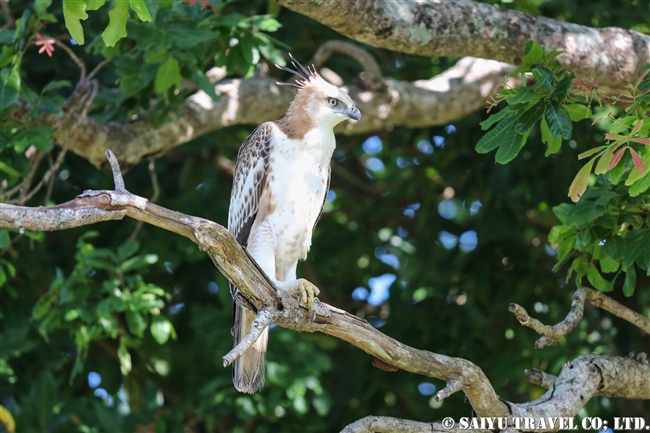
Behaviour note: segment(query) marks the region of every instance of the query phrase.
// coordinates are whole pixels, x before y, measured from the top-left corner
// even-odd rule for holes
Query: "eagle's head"
[[[360,122],[361,115],[354,102],[344,90],[329,83],[318,74],[313,66],[306,68],[298,62],[289,54],[292,60],[292,64],[296,70],[276,65],[280,69],[293,73],[299,77],[295,83],[276,83],[282,85],[290,85],[299,89],[286,114],[302,117],[308,117],[312,124],[334,127],[339,123],[347,119],[353,119]]]

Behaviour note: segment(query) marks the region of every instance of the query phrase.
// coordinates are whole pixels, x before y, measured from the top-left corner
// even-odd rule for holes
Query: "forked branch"
[[[542,336],[535,344],[536,348],[540,349],[552,343],[573,330],[581,320],[584,314],[584,305],[586,300],[590,301],[593,305],[601,308],[625,320],[634,325],[648,334],[650,334],[650,321],[642,315],[624,306],[601,292],[588,288],[579,288],[574,294],[571,308],[565,319],[559,323],[553,326],[545,325],[538,320],[529,316],[525,309],[517,304],[510,304],[509,309],[521,324],[534,330]]]

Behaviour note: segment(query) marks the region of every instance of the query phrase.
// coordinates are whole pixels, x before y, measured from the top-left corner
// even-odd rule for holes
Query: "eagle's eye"
[[[330,98],[328,99],[328,103],[331,107],[335,107],[339,104],[339,100],[338,100],[334,98]]]

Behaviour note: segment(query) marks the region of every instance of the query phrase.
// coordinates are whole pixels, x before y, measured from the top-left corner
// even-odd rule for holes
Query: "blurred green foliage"
[[[589,175],[590,186],[576,205],[568,204],[567,191],[582,165],[577,156],[595,147],[612,145],[609,123],[574,122],[570,135],[545,159],[549,134],[532,127],[516,158],[504,166],[474,151],[487,113],[476,113],[452,125],[414,130],[399,127],[368,136],[339,136],[334,158],[332,193],[317,227],[308,260],[299,266],[299,273],[322,288],[322,300],[365,318],[387,334],[411,346],[471,360],[484,370],[502,398],[519,402],[538,398],[544,391],[525,382],[523,369],[537,367],[556,375],[564,362],[587,352],[617,355],[650,350],[650,340],[630,324],[590,307],[579,327],[553,346],[535,351],[536,335],[507,313],[508,303],[518,302],[547,324],[557,322],[567,314],[575,281],[564,266],[555,272],[559,254],[551,245],[572,242],[577,252],[560,249],[560,261],[583,261],[587,278],[592,285],[590,256],[617,272],[602,252],[624,266],[631,260],[599,245],[606,217],[647,231],[647,217],[630,221],[616,210],[648,195],[624,196],[625,177],[615,186],[602,184],[603,175]],[[388,373],[371,367],[372,359],[353,346],[322,334],[303,334],[277,327],[271,328],[265,391],[252,396],[240,394],[232,387],[230,370],[221,367],[221,357],[229,350],[232,303],[225,278],[217,273],[209,259],[190,241],[157,228],[126,220],[46,234],[0,230],[0,387],[3,405],[12,412],[19,432],[288,432],[336,431],[365,415],[387,415],[427,421],[472,414],[460,393],[438,403],[432,398],[443,382],[402,372]],[[30,170],[25,152],[30,144],[55,159],[60,149],[51,147],[51,130],[29,127],[21,116],[12,116],[19,95],[30,104],[32,119],[43,113],[58,114],[80,78],[79,68],[65,51],[55,45],[51,58],[33,42],[59,36],[91,71],[106,59],[112,60],[95,73],[101,87],[90,114],[99,120],[123,122],[146,111],[151,122],[160,122],[197,88],[210,90],[204,71],[223,64],[233,76],[249,77],[263,71],[263,64],[283,62],[279,49],[289,48],[296,58],[307,60],[324,41],[341,38],[336,32],[269,2],[144,1],[152,21],[145,23],[132,1],[125,36],[108,49],[101,34],[109,27],[115,3],[85,1],[88,18],[79,20],[86,40],[83,46],[69,44],[62,7],[45,1],[9,3],[17,27],[0,32],[3,124],[0,134],[0,168],[5,189],[16,185]],[[225,224],[232,177],[216,163],[221,156],[232,160],[253,125],[225,128],[181,146],[155,161],[162,206]],[[650,29],[649,5],[641,1],[548,1],[491,3],[588,25]],[[67,153],[50,191],[43,189],[27,204],[62,203],[86,189],[112,189],[112,178],[75,155]],[[453,65],[455,59],[426,59],[369,48],[386,76],[404,80],[427,79]],[[634,294],[627,279],[611,279],[612,297],[646,316],[650,315],[650,278],[637,271]],[[582,414],[594,416],[645,416],[649,402],[594,398]],[[127,189],[148,198],[155,190],[145,161],[125,174]],[[347,82],[356,79],[361,67],[346,57],[335,56],[326,63]],[[621,108],[595,107],[596,116],[624,118]],[[594,220],[575,220],[581,206],[598,207]],[[616,234],[624,242],[636,242],[630,232]],[[633,156],[627,152],[621,163],[631,169]],[[634,121],[616,133],[631,134]],[[33,179],[44,175],[45,163]]]

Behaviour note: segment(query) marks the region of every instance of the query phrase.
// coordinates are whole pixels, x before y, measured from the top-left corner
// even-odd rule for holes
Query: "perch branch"
[[[417,374],[440,379],[450,383],[441,393],[448,396],[452,391],[463,390],[477,415],[482,417],[517,416],[574,416],[594,394],[631,398],[650,398],[650,367],[646,357],[627,358],[586,355],[566,364],[551,389],[540,399],[524,404],[507,403],[500,400],[482,370],[472,362],[409,347],[383,334],[366,321],[337,308],[318,302],[315,306],[315,314],[300,306],[297,300],[276,289],[272,283],[255,262],[224,227],[211,221],[165,209],[125,190],[110,191],[86,191],[72,201],[57,206],[33,208],[0,203],[0,227],[13,229],[48,231],[80,226],[111,219],[122,219],[125,215],[157,226],[189,238],[208,254],[222,274],[237,286],[250,305],[263,316],[257,321],[260,327],[271,320],[280,326],[300,331],[313,332],[318,331],[347,341],[390,366]],[[114,173],[116,185],[124,183],[117,169]],[[115,156],[107,151],[111,166],[116,167]]]
[[[584,304],[587,299],[595,306],[599,307],[625,320],[639,328],[650,335],[650,321],[642,315],[633,311],[602,293],[598,291],[588,288],[579,288],[574,294],[571,308],[565,319],[559,323],[553,326],[545,325],[538,320],[529,316],[525,309],[517,304],[510,304],[509,309],[521,324],[534,330],[543,336],[534,343],[536,348],[542,348],[570,332],[575,328],[582,318],[584,313]]]

